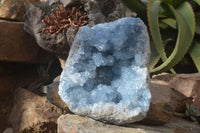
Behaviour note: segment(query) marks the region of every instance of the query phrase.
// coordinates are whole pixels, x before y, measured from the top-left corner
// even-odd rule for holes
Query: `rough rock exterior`
[[[25,17],[25,30],[35,37],[37,42],[40,46],[46,50],[56,53],[59,57],[66,59],[67,58],[69,49],[72,44],[74,40],[74,38],[78,30],[78,26],[77,28],[68,28],[66,33],[63,34],[62,32],[57,34],[49,34],[41,32],[41,29],[45,28],[48,26],[43,23],[42,24],[42,19],[51,14],[51,10],[56,8],[58,3],[59,3],[63,4],[65,8],[69,8],[75,5],[81,5],[87,13],[88,19],[88,24],[89,26],[93,26],[96,24],[108,22],[127,16],[132,16],[135,14],[132,14],[124,9],[122,3],[121,4],[119,0],[49,0],[46,2],[42,2],[38,4],[31,6],[30,7],[27,11]]]
[[[60,108],[61,108],[66,111],[69,112],[68,106],[67,105],[60,97],[58,93],[58,87],[60,80],[60,76],[59,76],[55,78],[53,82],[54,83],[49,84],[47,87],[47,98],[49,101],[51,103],[55,105]]]
[[[17,22],[2,20],[0,20],[0,61],[11,62],[15,62],[34,63],[42,63],[40,64],[48,63],[50,59],[55,58],[54,55],[50,54],[39,47],[35,41],[33,37],[26,33],[23,28],[24,24],[23,22]]]
[[[48,100],[44,97],[39,96],[23,88],[18,88],[16,91],[16,93],[14,99],[15,102],[9,117],[9,122],[11,125],[14,131],[17,132],[25,130],[28,132],[27,130],[33,128],[35,124],[35,126],[44,125],[47,127],[48,127],[48,125],[53,128],[53,124],[54,126],[55,124],[54,133],[56,129],[56,121],[58,117],[62,114],[62,110],[48,102]]]
[[[129,128],[118,126],[105,124],[86,117],[82,117],[75,115],[65,114],[67,115],[61,115],[57,121],[58,125],[58,133],[148,133],[144,130],[139,128]],[[160,132],[156,132],[154,133],[158,133]]]
[[[9,19],[21,21],[23,20],[23,16],[25,12],[25,8],[24,4],[25,0],[1,0],[0,3],[1,5],[2,3],[2,7],[0,9],[0,18]]]
[[[65,114],[67,115],[61,115],[57,121],[58,125],[58,133],[199,133],[200,129],[200,127],[198,123],[194,122],[190,122],[190,121],[174,117],[170,122],[162,126],[158,126],[144,125],[138,123],[128,124],[127,124],[123,126],[119,126],[111,125],[99,122],[86,117],[82,117],[75,115]]]
[[[163,81],[170,87],[179,92],[185,96],[185,98],[181,101],[184,106],[185,106],[186,102],[188,104],[193,104],[200,109],[200,88],[199,90],[200,82],[200,73],[188,74],[175,74],[177,75],[164,73],[154,76],[153,78],[158,80]],[[181,109],[177,109],[179,108],[175,109],[179,112],[182,112]],[[183,111],[183,106],[182,109]]]
[[[0,11],[0,18],[1,18],[9,20],[24,21],[23,17],[25,13],[26,9],[27,8],[31,5],[36,4],[34,3],[41,1],[39,0],[1,0],[0,3],[1,4]]]
[[[86,26],[80,28],[73,44],[63,72],[62,73],[59,88],[59,94],[61,97],[67,104],[70,110],[76,114],[84,116],[88,116],[98,120],[107,121],[111,123],[120,124],[135,122],[144,118],[149,108],[151,96],[149,89],[149,75],[148,66],[150,54],[149,39],[146,26],[144,24],[139,18],[132,18],[124,18],[113,22],[95,25],[94,27],[90,28]]]
[[[176,105],[178,103],[174,103],[178,101],[178,94],[175,92],[168,86],[164,83],[163,82],[152,79],[151,80],[151,87],[150,89],[152,97],[149,110],[146,117],[143,121],[145,123],[153,125],[159,125],[168,123],[172,118],[174,114]]]

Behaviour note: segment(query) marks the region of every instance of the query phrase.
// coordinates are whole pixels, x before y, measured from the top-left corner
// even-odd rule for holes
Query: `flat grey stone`
[[[95,25],[91,28],[87,26],[81,27],[76,35],[75,40],[72,46],[64,69],[61,76],[59,87],[59,94],[63,100],[68,106],[73,113],[83,116],[87,116],[95,119],[111,123],[118,124],[130,123],[141,120],[145,117],[149,107],[151,96],[149,89],[149,69],[148,71],[150,52],[149,39],[147,29],[143,22],[138,18],[133,18],[127,17],[113,22]]]
[[[137,128],[131,128],[123,127],[112,125],[105,124],[86,117],[82,117],[75,115],[65,114],[67,115],[61,115],[58,120],[57,122],[58,124],[58,133],[150,133],[152,133],[147,131],[147,132],[143,129]],[[152,132],[155,133],[160,133],[158,132]]]
[[[140,123],[127,124],[123,126],[119,126],[107,124],[102,123],[86,117],[76,116],[78,115],[65,114],[67,115],[61,115],[58,119],[57,121],[58,125],[58,133],[199,133],[200,129],[200,127],[198,123],[197,122],[193,122],[183,119],[179,117],[173,117],[173,119],[168,123],[164,125],[160,126],[144,125]]]

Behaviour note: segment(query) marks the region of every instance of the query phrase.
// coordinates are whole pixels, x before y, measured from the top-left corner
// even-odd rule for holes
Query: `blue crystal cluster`
[[[95,25],[91,28],[87,26],[81,27],[77,33],[69,54],[65,67],[62,73],[59,88],[59,94],[66,103],[71,111],[79,115],[91,117],[98,120],[107,121],[111,123],[120,124],[128,123],[138,121],[144,118],[149,108],[151,96],[149,89],[149,71],[148,69],[150,53],[149,40],[147,29],[143,22],[138,18],[129,18],[123,18],[113,22]]]

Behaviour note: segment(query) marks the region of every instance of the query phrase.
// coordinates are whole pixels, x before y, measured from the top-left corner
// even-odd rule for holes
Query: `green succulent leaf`
[[[169,12],[169,7],[164,4],[163,5],[162,1],[159,7],[159,12],[158,10],[159,14],[159,18],[166,18],[170,16],[171,14],[171,12]],[[160,0],[160,1],[161,1],[162,0]]]
[[[155,46],[156,49],[163,61],[165,61],[167,58],[164,47],[161,37],[159,27],[158,17],[159,9],[161,2],[160,0],[150,0],[148,4],[148,7],[147,12],[149,25],[151,33]]]
[[[160,22],[159,25],[159,27],[163,29],[166,29],[170,26],[164,23]]]
[[[172,5],[173,7],[177,7],[185,1],[187,0],[162,0],[163,3]]]
[[[165,18],[167,19],[162,19],[161,22],[166,24],[173,28],[173,29],[177,29],[177,24],[175,19],[171,18]]]
[[[192,0],[195,1],[200,7],[200,0]]]
[[[161,2],[160,0],[150,0],[148,4],[147,10],[147,14],[148,18],[149,26],[151,33],[155,46],[156,49],[158,53],[162,60],[162,61],[166,61],[167,59],[167,57],[165,51],[164,46],[162,41],[160,32],[158,19],[160,6]],[[172,73],[176,73],[175,72],[172,68]],[[164,9],[163,7],[162,9]]]
[[[153,45],[153,41],[150,42],[151,46],[150,44],[151,50],[150,63],[150,72],[158,62],[160,60],[160,56],[157,51],[154,44]]]
[[[153,70],[153,69],[160,59],[160,55],[158,53],[156,49],[153,40],[152,42],[152,38],[150,42],[151,46],[150,44],[151,50],[150,65],[150,71]],[[166,46],[169,44],[167,43],[173,42],[174,38],[173,40],[173,35],[174,37],[175,33],[170,33],[170,32],[166,34],[165,33],[162,37],[163,41],[163,43],[166,50]],[[176,71],[172,72],[175,73],[175,72]]]
[[[199,41],[194,41],[192,44],[191,49],[190,47],[189,53],[199,73],[200,71],[200,41],[198,42]]]
[[[162,64],[156,68],[155,68],[150,72],[156,73],[170,70],[170,69],[178,63],[184,56],[188,50],[190,46],[194,35],[195,27],[195,21],[194,14],[192,8],[188,2],[183,2],[183,3],[176,8],[176,9],[171,5],[170,4],[168,5],[173,13],[177,21],[178,29],[178,34],[175,47],[173,51],[169,57],[165,60],[163,64]],[[159,33],[155,33],[155,32],[159,32],[156,25],[152,25],[151,22],[151,30],[152,36],[154,39],[154,43],[155,43],[157,39],[159,42],[158,46],[156,46],[158,51],[161,56],[162,54],[161,58],[165,58],[163,54],[160,53],[163,52],[164,52],[164,48],[160,45],[161,43],[162,45],[160,37],[159,39],[156,38]],[[155,3],[151,5],[153,6],[154,5],[159,5],[157,4],[161,2],[158,0],[150,0],[149,3]],[[152,28],[152,27],[156,27],[157,30],[156,31],[152,31],[156,29]],[[149,18],[152,15],[148,15]],[[158,24],[158,23],[154,21],[154,23]],[[152,12],[148,13],[151,14]],[[153,21],[150,19],[149,19],[149,20]]]
[[[200,12],[196,13],[195,17],[196,19],[196,23],[195,32],[200,35],[200,13],[198,13]]]

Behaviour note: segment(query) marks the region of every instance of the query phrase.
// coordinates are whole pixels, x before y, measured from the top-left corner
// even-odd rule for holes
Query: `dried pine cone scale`
[[[61,4],[58,4],[58,7],[60,8],[56,8],[51,10],[51,14],[50,16],[46,16],[42,21],[44,24],[48,26],[48,27],[42,29],[40,32],[44,33],[57,34],[63,31],[64,32],[66,32],[69,27],[73,28],[83,26],[88,24],[88,19],[87,14],[82,8],[82,6],[75,6],[70,9],[69,8],[67,12],[66,8]]]

